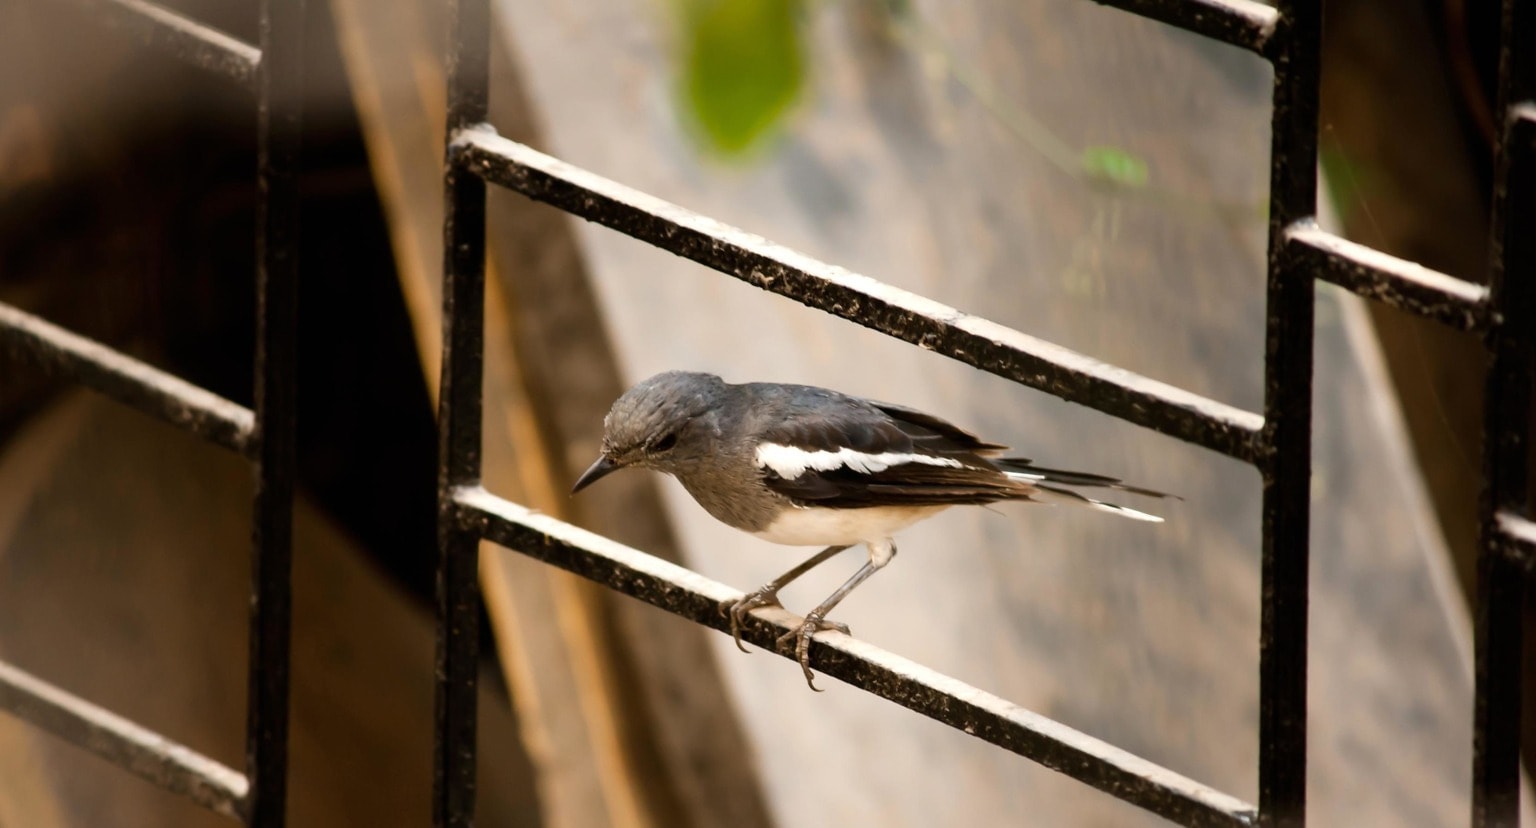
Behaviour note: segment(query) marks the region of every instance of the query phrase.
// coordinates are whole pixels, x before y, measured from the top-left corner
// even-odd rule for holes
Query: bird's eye
[[[651,445],[650,450],[653,452],[663,452],[671,449],[677,443],[677,434],[675,431],[668,433],[657,440]]]

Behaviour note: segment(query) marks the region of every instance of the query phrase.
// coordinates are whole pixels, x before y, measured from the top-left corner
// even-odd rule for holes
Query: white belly
[[[874,507],[854,509],[796,508],[785,511],[766,529],[753,533],[757,537],[778,544],[801,546],[851,545],[870,542],[879,543],[891,537],[895,532],[949,507],[939,505],[907,507]]]

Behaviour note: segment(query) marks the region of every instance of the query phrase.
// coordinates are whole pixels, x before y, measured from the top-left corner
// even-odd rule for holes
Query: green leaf
[[[1081,160],[1083,171],[1091,178],[1132,188],[1139,188],[1146,185],[1149,176],[1147,163],[1122,148],[1107,146],[1093,146],[1083,150]]]
[[[797,98],[804,83],[805,72],[800,29],[799,0],[678,0],[682,21],[683,62],[680,94],[703,139],[715,150],[732,154],[744,152],[774,127]]]

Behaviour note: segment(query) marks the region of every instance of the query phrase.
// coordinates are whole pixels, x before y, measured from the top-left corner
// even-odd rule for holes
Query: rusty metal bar
[[[824,673],[1027,758],[1169,819],[1193,826],[1251,826],[1257,817],[1253,806],[971,686],[842,634],[818,633],[810,653],[814,667]],[[460,529],[576,574],[717,631],[729,632],[721,603],[741,598],[735,590],[668,562],[496,497],[478,486],[464,486],[450,492]],[[772,652],[777,637],[790,631],[800,618],[782,610],[755,612],[742,637]]]
[[[257,438],[248,673],[246,772],[252,786],[244,808],[248,823],[259,828],[277,828],[285,823],[288,760],[289,692],[292,584],[292,519],[295,465],[299,211],[298,165],[302,121],[305,0],[263,0],[260,7],[260,41],[264,58],[258,74],[256,252],[257,334],[254,372]]]
[[[816,260],[743,231],[611,181],[494,134],[488,126],[478,125],[451,133],[456,165],[495,183],[705,265],[753,285],[1034,388],[1245,461],[1255,462],[1257,437],[1263,423],[1260,416],[1102,362],[873,279]]]
[[[262,55],[261,50],[225,33],[146,0],[70,0],[84,10],[94,13],[103,24],[121,31],[150,46],[198,68],[224,76],[254,91]]]
[[[1462,331],[1481,331],[1488,325],[1488,289],[1484,286],[1441,273],[1345,239],[1321,229],[1311,219],[1305,219],[1287,229],[1285,252],[1295,258],[1290,267],[1311,271],[1314,276],[1345,288],[1358,295],[1433,320]]]
[[[255,420],[250,410],[156,368],[6,304],[0,302],[0,347],[15,358],[25,359],[86,386],[116,400],[238,453],[249,454]]]
[[[167,790],[185,796],[218,813],[237,818],[247,790],[247,780],[241,773],[6,663],[0,661],[0,708]]]

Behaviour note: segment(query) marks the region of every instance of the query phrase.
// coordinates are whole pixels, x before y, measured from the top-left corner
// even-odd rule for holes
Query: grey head
[[[573,494],[618,469],[633,466],[674,473],[705,461],[715,453],[720,443],[719,413],[731,387],[714,374],[670,370],[640,382],[615,401],[604,421],[604,433],[600,458],[575,482]]]

